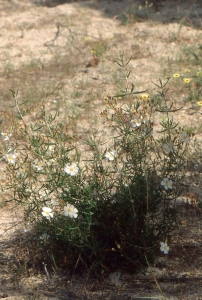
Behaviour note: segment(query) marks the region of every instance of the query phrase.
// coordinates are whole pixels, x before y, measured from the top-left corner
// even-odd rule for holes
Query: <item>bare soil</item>
[[[12,101],[8,89],[18,89],[20,98],[31,98],[30,110],[36,110],[39,102],[35,103],[37,94],[37,101],[46,96],[46,104],[51,106],[63,97],[65,109],[71,109],[73,103],[79,116],[83,116],[75,127],[80,136],[86,135],[90,128],[99,128],[104,132],[104,125],[98,116],[103,108],[103,100],[107,93],[113,93],[118,82],[115,60],[123,51],[127,58],[131,57],[130,66],[132,70],[132,78],[138,90],[156,90],[152,82],[156,82],[167,75],[184,72],[186,67],[180,63],[180,53],[184,48],[202,43],[202,2],[193,0],[177,1],[153,1],[153,7],[145,6],[145,1],[93,1],[21,0],[0,0],[0,63],[2,93],[0,97],[1,109],[1,116],[5,123],[9,125]],[[119,299],[140,299],[140,297],[159,297],[163,295],[169,299],[202,299],[202,247],[201,211],[193,204],[182,204],[182,221],[180,227],[174,234],[169,254],[165,257],[161,255],[152,268],[153,273],[146,276],[122,274],[118,271],[100,282],[87,276],[69,278],[60,273],[53,273],[44,266],[41,271],[36,274],[26,260],[29,254],[23,247],[23,237],[18,235],[23,228],[23,214],[11,204],[1,207],[0,232],[0,299]],[[177,107],[183,105],[182,111],[175,116],[183,125],[197,126],[201,120],[201,114],[191,102],[186,102],[186,87],[178,91],[174,88],[169,94]],[[191,172],[190,183],[192,195],[188,194],[187,199],[197,198],[201,201],[200,179],[200,168]],[[25,94],[25,87],[30,85],[33,89],[32,94]],[[100,54],[97,61],[93,54],[94,49]],[[2,193],[2,202],[8,197]],[[133,10],[138,8],[137,17]]]

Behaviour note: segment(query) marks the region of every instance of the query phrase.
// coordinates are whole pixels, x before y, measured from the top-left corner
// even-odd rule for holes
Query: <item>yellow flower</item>
[[[202,100],[201,100],[196,103],[200,106],[202,106]]]
[[[191,80],[190,78],[185,78],[183,79],[185,83],[189,84]]]
[[[198,71],[196,74],[197,77],[199,77],[202,73],[201,71]]]
[[[141,95],[140,98],[142,100],[148,100],[149,98],[149,94],[145,93]]]
[[[174,78],[179,78],[180,76],[180,74],[178,73],[176,73],[174,74],[173,75]]]
[[[88,41],[90,39],[87,37],[85,37],[85,41]]]
[[[186,74],[187,73],[188,73],[192,72],[188,69],[185,69]]]
[[[91,53],[95,54],[96,52],[96,50],[92,49],[91,48]]]

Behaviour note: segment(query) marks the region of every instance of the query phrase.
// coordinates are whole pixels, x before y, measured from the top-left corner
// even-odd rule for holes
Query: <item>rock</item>
[[[147,271],[149,274],[147,275],[154,275],[156,277],[160,277],[164,275],[165,273],[165,269],[161,270],[159,268],[153,267],[149,267],[148,266]]]

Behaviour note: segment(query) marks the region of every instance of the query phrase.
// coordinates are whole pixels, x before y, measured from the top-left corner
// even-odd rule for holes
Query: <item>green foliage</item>
[[[140,5],[137,3],[133,3],[126,11],[122,12],[119,16],[120,22],[121,20],[122,25],[127,25],[131,23],[146,19],[149,19],[152,13],[154,13],[154,10],[153,3],[148,1],[145,1],[144,5]]]
[[[142,268],[154,259],[159,251],[160,242],[170,242],[173,230],[177,227],[178,216],[176,206],[176,200],[182,191],[186,167],[186,160],[190,137],[186,130],[178,129],[178,124],[173,120],[172,113],[176,111],[167,101],[166,94],[166,85],[160,81],[156,85],[159,89],[159,93],[153,98],[142,92],[136,92],[134,84],[130,82],[130,75],[131,71],[127,69],[129,62],[121,55],[117,62],[121,69],[121,75],[126,84],[124,89],[122,85],[116,96],[108,96],[106,100],[106,109],[101,114],[108,125],[108,136],[99,139],[97,133],[85,140],[86,153],[82,153],[76,144],[76,139],[70,137],[65,127],[61,125],[60,117],[58,113],[54,115],[47,113],[44,104],[41,108],[40,123],[26,123],[15,93],[13,93],[20,120],[13,129],[13,135],[16,139],[16,146],[9,145],[9,139],[4,138],[5,142],[1,150],[1,156],[7,163],[7,179],[9,183],[8,187],[13,193],[13,200],[24,208],[26,222],[29,223],[38,236],[38,244],[53,258],[55,266],[64,267],[68,266],[69,270],[89,270],[93,272],[110,271],[119,268],[133,272]],[[153,119],[156,110],[162,113],[161,130],[155,133],[153,129]]]

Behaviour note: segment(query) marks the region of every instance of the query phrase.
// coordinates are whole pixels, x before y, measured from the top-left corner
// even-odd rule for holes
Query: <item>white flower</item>
[[[132,119],[130,123],[132,127],[137,127],[141,126],[142,122],[141,118],[138,118],[137,116],[135,117],[134,117],[133,121]]]
[[[41,171],[42,170],[44,166],[43,162],[38,160],[39,159],[36,159],[33,164],[32,167],[33,165],[33,169],[34,167],[37,171]]]
[[[162,182],[161,180],[161,185],[165,187],[164,188],[167,190],[169,189],[173,189],[172,188],[173,183],[172,180],[167,179],[169,178],[164,178]]]
[[[53,166],[57,165],[57,162],[56,158],[50,158],[48,161],[48,165],[52,165]]]
[[[64,170],[66,173],[72,176],[74,176],[78,173],[79,169],[76,163],[69,163],[65,166]]]
[[[188,143],[190,141],[190,137],[187,133],[187,132],[184,131],[180,133],[180,137],[182,141],[183,142]]]
[[[12,133],[5,132],[1,132],[1,134],[4,140],[5,141],[9,140],[12,135]]]
[[[165,241],[165,243],[161,242],[160,243],[161,247],[160,248],[161,251],[165,253],[163,254],[168,254],[169,250],[169,247]]]
[[[77,218],[78,214],[78,210],[72,205],[71,204],[67,204],[64,208],[64,214],[65,216],[69,216],[71,218]]]
[[[109,161],[113,161],[117,155],[117,152],[114,150],[111,151],[106,153],[105,156]]]
[[[17,154],[14,152],[9,152],[11,153],[7,153],[4,157],[7,162],[13,164],[15,164],[17,158]]]
[[[31,224],[30,223],[26,223],[24,227],[24,232],[26,232],[26,233],[30,231],[32,228]]]
[[[148,114],[143,115],[145,116],[141,116],[142,122],[142,123],[146,123],[145,124],[149,122],[149,118]]]
[[[40,237],[41,243],[46,243],[50,236],[46,233],[42,234]]]
[[[52,155],[54,153],[55,149],[55,145],[49,145],[46,152],[47,155]]]
[[[153,133],[153,128],[152,128],[149,126],[144,124],[142,130],[143,134],[149,136],[151,136]]]
[[[42,215],[48,219],[51,219],[49,218],[53,217],[52,209],[48,207],[43,207],[42,210]]]
[[[167,142],[169,143],[163,145],[163,150],[168,153],[171,152],[175,151],[174,150],[174,143],[170,141],[171,142]]]

